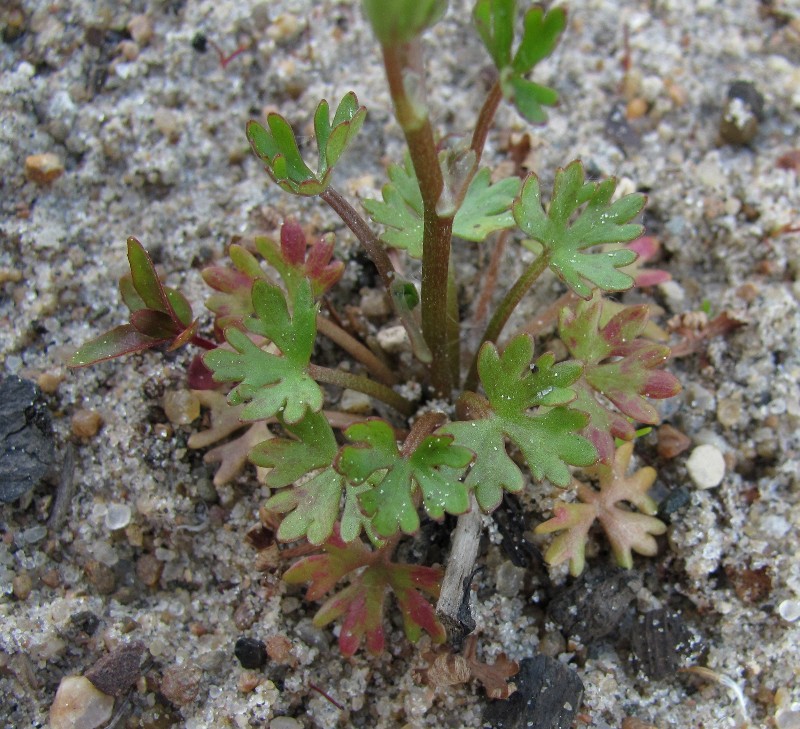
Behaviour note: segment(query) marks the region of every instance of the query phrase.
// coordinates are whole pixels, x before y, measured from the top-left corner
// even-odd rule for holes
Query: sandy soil
[[[278,716],[293,716],[304,727],[479,727],[485,698],[477,685],[434,691],[412,677],[420,659],[395,626],[388,655],[341,660],[331,631],[313,628],[302,593],[254,570],[254,551],[242,541],[267,493],[250,473],[214,489],[214,470],[186,440],[200,426],[169,423],[162,408],[164,393],[184,390],[186,356],[148,354],[79,371],[66,371],[64,361],[79,343],[125,320],[114,282],[125,270],[125,238],[135,234],[152,253],[172,285],[181,285],[201,311],[201,267],[220,256],[231,237],[271,228],[286,215],[313,229],[337,231],[344,258],[353,252],[353,239],[326,208],[281,194],[246,149],[245,121],[277,107],[304,132],[318,100],[354,90],[369,109],[368,122],[335,179],[349,198],[379,195],[384,163],[402,154],[374,43],[356,2],[161,0],[10,1],[0,11],[0,251],[0,372],[36,379],[46,387],[60,455],[74,448],[74,496],[60,528],[47,531],[54,486],[45,484],[0,512],[0,724],[7,727],[42,727],[61,677],[81,673],[122,641],[143,641],[150,661],[147,676],[119,706],[125,713],[118,727],[262,727]],[[544,643],[577,669],[587,689],[578,726],[618,728],[627,716],[658,727],[800,726],[800,622],[790,622],[800,600],[800,394],[799,235],[780,228],[800,224],[797,149],[800,132],[800,7],[792,0],[755,3],[744,0],[574,0],[566,40],[538,77],[559,89],[562,101],[547,126],[531,130],[534,167],[549,187],[555,168],[579,157],[598,176],[617,175],[626,190],[646,190],[650,198],[643,222],[664,247],[659,265],[674,279],[646,296],[664,309],[661,325],[676,315],[731,313],[746,324],[672,364],[685,392],[662,408],[664,417],[697,445],[710,444],[723,453],[727,472],[718,488],[696,489],[686,470],[687,452],[660,466],[659,494],[684,494],[657,559],[636,561],[644,580],[635,607],[678,609],[706,646],[694,661],[742,690],[742,706],[729,686],[684,673],[653,682],[632,671],[617,635],[585,647],[560,645],[539,604],[546,590],[533,579],[508,585],[508,561],[496,543],[488,545],[475,610],[483,655],[522,659]],[[454,2],[445,21],[429,34],[433,112],[445,132],[469,130],[484,87],[487,57],[468,30],[465,4]],[[719,136],[727,89],[737,79],[751,81],[764,100],[763,119],[749,145],[727,144]],[[292,657],[255,675],[242,669],[232,652],[240,636],[289,638]],[[75,436],[73,415],[86,409],[102,415],[102,428],[92,437]],[[608,118],[633,99],[644,115],[620,126]],[[48,183],[43,163],[26,157],[53,153],[64,172]],[[523,132],[524,122],[509,108],[498,115],[499,129]],[[165,700],[163,680],[170,670],[190,687]],[[488,162],[503,160],[503,133],[489,140]],[[210,41],[229,54],[243,44],[247,49],[223,67]],[[642,459],[655,461],[655,433],[642,440]],[[192,46],[199,32],[209,40],[205,54]],[[346,278],[355,286],[358,265],[351,261]],[[321,688],[346,708],[342,712],[313,687]]]

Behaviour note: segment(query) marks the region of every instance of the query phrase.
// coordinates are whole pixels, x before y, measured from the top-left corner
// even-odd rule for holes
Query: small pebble
[[[154,587],[158,584],[165,565],[152,554],[144,554],[136,561],[136,573],[139,580],[145,585],[149,587]]]
[[[33,583],[30,575],[26,572],[21,572],[12,579],[12,588],[14,596],[19,600],[23,601],[27,599],[32,591]]]
[[[680,431],[669,424],[664,424],[658,428],[657,434],[658,438],[657,450],[660,457],[668,460],[674,458],[688,449],[691,443],[690,438]]]
[[[96,435],[103,423],[103,418],[97,411],[86,409],[82,409],[75,412],[71,419],[71,431],[76,437],[83,438],[90,438]]]
[[[752,141],[758,132],[759,124],[763,117],[764,98],[752,83],[744,81],[735,81],[729,87],[719,127],[721,138],[730,144],[737,145],[745,145]]]
[[[269,729],[303,729],[303,725],[297,720],[291,717],[280,716],[273,719],[272,720],[269,725]]]
[[[172,703],[177,706],[184,706],[193,702],[197,697],[202,679],[202,672],[198,669],[190,666],[174,665],[164,669],[160,686],[161,693]]]
[[[255,690],[261,682],[263,678],[259,673],[251,671],[245,671],[240,674],[237,683],[237,685],[240,692],[246,694]]]
[[[697,488],[705,490],[719,486],[725,476],[725,462],[723,454],[715,445],[705,444],[695,447],[688,459],[686,465],[689,476]]]
[[[112,569],[106,565],[96,560],[91,560],[85,565],[84,570],[90,583],[94,586],[98,593],[102,595],[107,595],[112,593],[116,589],[117,579]]]
[[[355,391],[346,388],[342,393],[339,404],[339,409],[346,413],[357,414],[366,414],[372,412],[372,405],[371,398],[366,394]]]
[[[386,295],[382,290],[374,289],[363,289],[361,295],[359,307],[364,315],[371,319],[380,319],[388,316],[391,312],[391,307]]]
[[[101,692],[116,697],[124,695],[136,684],[141,674],[141,665],[145,647],[143,643],[137,641],[119,645],[115,649],[103,656],[85,673],[85,677]],[[96,616],[89,612],[90,617],[97,621]]]
[[[136,42],[129,40],[122,40],[117,47],[117,53],[126,61],[131,62],[137,60],[140,50],[139,46]]]
[[[404,327],[399,325],[381,329],[377,334],[377,340],[382,349],[389,354],[394,354],[406,351],[410,351],[410,342]]]
[[[292,653],[292,644],[290,640],[284,636],[280,635],[273,635],[266,639],[266,649],[270,659],[275,663],[282,665],[295,665],[298,661]]]
[[[153,36],[153,30],[151,21],[147,15],[137,15],[132,17],[127,26],[127,29],[135,43],[140,47],[148,45]]]
[[[131,507],[127,504],[110,503],[104,519],[106,528],[113,531],[127,527],[130,522],[132,513]]]
[[[621,724],[621,729],[656,729],[658,728],[651,724],[634,717],[626,717]]]
[[[169,391],[165,393],[162,399],[162,406],[167,417],[173,425],[187,425],[191,423],[200,416],[200,402],[198,397],[190,390],[178,390],[176,391]]]
[[[259,640],[242,636],[237,639],[234,650],[235,655],[242,667],[251,670],[258,669],[265,665],[267,658],[267,653],[265,644]]]
[[[781,617],[788,622],[796,622],[800,617],[800,600],[787,599],[781,602],[778,606],[778,612]]]
[[[277,17],[273,23],[267,28],[267,36],[272,40],[279,44],[284,44],[289,43],[296,39],[302,31],[303,27],[296,15],[289,13],[283,13]]]
[[[57,390],[58,387],[65,378],[62,372],[44,372],[37,379],[37,384],[42,391],[47,394],[54,394]]]
[[[112,716],[114,704],[114,698],[100,691],[86,678],[82,676],[70,676],[62,679],[50,710],[50,723],[51,729],[97,729],[107,724]]]
[[[44,153],[28,156],[25,160],[25,174],[28,179],[39,185],[46,185],[51,183],[60,177],[64,171],[64,166],[57,154],[51,153]]]
[[[632,120],[643,117],[648,112],[648,105],[646,100],[640,97],[636,97],[627,103],[625,115],[627,119]]]

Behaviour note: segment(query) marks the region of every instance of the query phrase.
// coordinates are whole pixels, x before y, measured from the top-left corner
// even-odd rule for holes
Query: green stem
[[[431,384],[437,393],[448,397],[453,386],[448,333],[447,287],[453,217],[440,218],[435,209],[444,185],[432,128],[424,101],[421,73],[416,64],[420,51],[418,41],[383,47],[384,65],[397,119],[403,131],[420,188],[423,204],[423,247],[421,301],[422,332],[433,356],[431,364]],[[415,81],[416,98],[409,97],[410,79]]]
[[[549,257],[545,251],[539,255],[523,273],[507,293],[492,317],[476,350],[465,385],[466,390],[476,390],[478,382],[477,362],[480,349],[484,342],[489,341],[497,343],[498,338],[514,309],[536,280],[547,267],[549,262]]]
[[[388,366],[383,362],[370,350],[344,329],[326,317],[318,314],[316,320],[317,330],[363,364],[370,372],[374,376],[385,385],[390,386],[397,384],[398,379]]]
[[[314,380],[364,393],[389,405],[402,414],[408,417],[412,415],[416,409],[413,403],[400,395],[390,388],[367,377],[316,365],[309,363],[307,372]]]
[[[471,147],[476,155],[476,163],[480,161],[485,145],[489,130],[502,97],[502,90],[498,79],[494,83],[488,93],[477,119],[471,142]]]
[[[360,215],[341,194],[330,186],[319,195],[339,216],[355,235],[376,267],[387,291],[397,276],[393,265],[378,238]]]

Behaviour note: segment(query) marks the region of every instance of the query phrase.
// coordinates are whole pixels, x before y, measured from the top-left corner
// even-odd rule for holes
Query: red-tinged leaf
[[[203,364],[201,355],[197,354],[192,360],[188,368],[187,375],[189,387],[196,390],[214,390],[219,388],[223,385],[214,381],[212,371]]]
[[[191,305],[182,293],[176,289],[169,287],[163,287],[172,310],[173,319],[177,324],[181,324],[186,327],[190,327],[193,321]]]
[[[572,355],[584,364],[583,374],[578,383],[579,396],[572,407],[590,415],[590,423],[584,434],[599,448],[601,460],[608,464],[610,456],[610,438],[604,432],[627,440],[633,438],[634,428],[609,406],[609,401],[624,415],[641,423],[654,424],[659,422],[658,410],[644,398],[661,399],[675,395],[681,388],[674,375],[656,369],[665,363],[670,353],[669,347],[646,340],[640,336],[649,323],[647,306],[626,307],[601,326],[604,300],[596,298],[587,302],[580,302],[574,310],[565,309],[560,313],[559,335]]]
[[[132,276],[130,274],[126,274],[119,279],[119,290],[123,301],[129,310],[132,312],[147,308],[145,303],[134,287]]]
[[[671,275],[666,271],[658,269],[651,269],[643,267],[647,262],[658,255],[661,247],[657,238],[650,236],[642,236],[624,246],[638,255],[638,259],[625,268],[626,272],[634,278],[635,286],[640,287],[653,286],[671,280]]]
[[[128,241],[128,256],[133,284],[135,289],[148,309],[162,312],[169,315],[172,309],[149,254],[136,238],[130,237]]]
[[[293,266],[300,266],[304,263],[306,255],[306,238],[300,225],[292,221],[287,221],[281,226],[280,237],[281,251],[284,259],[287,263]]]
[[[170,344],[167,351],[173,351],[189,343],[197,333],[199,326],[199,321],[195,320],[192,324],[178,334]]]
[[[148,308],[136,311],[131,313],[130,320],[131,325],[142,333],[150,337],[160,339],[173,339],[180,331],[176,329],[175,324],[165,312],[157,311]]]
[[[576,576],[583,570],[585,546],[592,523],[597,519],[607,536],[618,564],[626,569],[632,566],[632,551],[650,557],[657,552],[657,544],[654,537],[666,532],[666,526],[653,516],[657,511],[657,504],[647,495],[657,475],[653,468],[647,467],[638,470],[629,476],[627,472],[633,452],[633,443],[625,443],[617,449],[612,465],[600,464],[586,471],[599,478],[599,491],[581,482],[575,482],[580,503],[557,502],[554,508],[554,517],[535,528],[536,533],[562,532],[554,540],[545,555],[545,560],[554,565],[569,560],[571,573]],[[624,505],[625,501],[638,510],[632,511]]]
[[[364,543],[357,541],[345,544],[339,535],[337,529],[324,547],[325,553],[303,558],[290,568],[284,576],[285,580],[293,584],[311,581],[306,598],[317,599],[330,592],[341,578],[349,576],[350,584],[328,599],[313,618],[316,625],[325,625],[342,617],[339,641],[341,652],[346,656],[352,655],[363,641],[370,652],[379,653],[384,647],[383,615],[388,591],[394,592],[403,617],[405,631],[408,638],[415,643],[424,629],[435,642],[443,642],[446,632],[436,618],[433,607],[421,593],[437,597],[442,573],[437,569],[390,562],[385,549],[369,550]]]
[[[88,366],[98,362],[141,351],[155,347],[166,342],[169,338],[154,338],[146,335],[130,324],[126,324],[117,327],[83,344],[70,360],[69,366],[74,368]]]

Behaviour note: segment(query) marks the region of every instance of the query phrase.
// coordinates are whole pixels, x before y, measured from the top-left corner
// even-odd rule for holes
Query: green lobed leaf
[[[547,117],[542,107],[557,104],[558,94],[552,89],[536,84],[525,78],[535,65],[553,53],[566,24],[566,12],[558,6],[545,13],[542,8],[534,6],[525,12],[523,36],[512,58],[512,50],[516,20],[516,0],[478,0],[474,6],[473,17],[478,33],[491,56],[500,74],[500,84],[504,97],[513,103],[521,114],[532,123],[543,123]]]
[[[575,293],[585,299],[590,299],[594,285],[605,291],[619,291],[629,289],[633,284],[632,277],[618,269],[631,263],[636,257],[636,252],[626,249],[583,253],[586,249],[600,244],[631,241],[641,234],[642,226],[629,223],[641,210],[645,201],[644,196],[636,193],[627,195],[612,203],[611,198],[616,187],[616,180],[610,179],[600,182],[585,182],[582,164],[577,160],[556,173],[553,195],[547,212],[543,206],[539,179],[532,173],[523,184],[521,195],[514,204],[513,213],[519,227],[528,235],[542,245],[550,267]]]
[[[364,208],[374,221],[387,227],[381,238],[387,245],[406,250],[411,257],[422,258],[424,228],[422,198],[410,158],[406,157],[404,165],[390,165],[388,172],[390,181],[382,189],[383,201],[367,199],[363,201]],[[473,178],[453,221],[453,234],[457,237],[481,243],[492,232],[512,227],[514,223],[511,207],[520,187],[520,181],[513,176],[490,185],[491,174],[488,168],[482,168]]]
[[[338,450],[333,430],[323,414],[309,411],[303,419],[296,423],[282,423],[285,429],[297,439],[273,438],[257,445],[250,453],[250,460],[256,465],[271,469],[265,478],[265,484],[271,488],[280,488],[290,485],[303,476],[316,470],[332,464]]]
[[[586,424],[587,416],[562,406],[576,397],[570,386],[580,374],[581,368],[573,362],[555,364],[553,355],[546,354],[537,359],[532,368],[533,346],[530,336],[520,335],[511,341],[502,354],[489,342],[484,344],[479,354],[478,371],[488,398],[487,414],[479,419],[448,424],[438,431],[453,435],[456,443],[476,452],[476,461],[465,482],[468,488],[473,488],[479,504],[484,511],[490,511],[500,503],[503,490],[517,491],[522,487],[523,477],[518,467],[506,452],[505,439],[511,440],[519,449],[535,479],[546,478],[559,485],[566,486],[571,478],[568,465],[585,466],[595,462],[597,455],[591,443],[576,433]],[[546,409],[531,413],[531,409],[538,406]]]
[[[221,348],[205,353],[203,362],[213,371],[215,380],[219,382],[240,382],[229,394],[229,402],[234,405],[248,402],[241,415],[244,420],[266,419],[280,413],[285,422],[291,424],[302,420],[307,411],[318,412],[323,405],[323,395],[319,386],[306,372],[309,363],[316,330],[315,322],[317,307],[313,301],[309,282],[305,281],[299,286],[293,301],[293,311],[290,317],[284,294],[276,287],[264,281],[256,281],[253,285],[253,305],[256,316],[248,319],[246,325],[250,331],[270,339],[280,349],[280,356],[267,352],[253,342],[248,335],[232,326],[225,330],[226,338],[236,351],[232,352]]]
[[[355,94],[349,91],[340,102],[331,123],[328,101],[321,100],[314,115],[314,128],[318,151],[318,168],[316,173],[311,170],[302,158],[293,129],[284,117],[276,113],[268,114],[266,128],[255,121],[247,122],[246,135],[254,152],[266,165],[267,172],[282,189],[297,195],[310,196],[319,195],[329,186],[331,171],[361,127],[366,115],[366,108],[359,105]]]
[[[460,475],[472,459],[472,451],[452,444],[452,437],[445,435],[433,435],[425,437],[410,455],[404,457],[398,448],[393,429],[385,421],[375,419],[353,425],[344,432],[355,445],[343,447],[334,466],[354,484],[362,483],[377,474],[376,483],[361,494],[360,500],[376,532],[383,537],[391,537],[399,531],[409,534],[417,532],[420,523],[414,496],[416,489],[420,489],[425,509],[431,517],[439,519],[446,513],[461,514],[469,509],[469,501],[467,491],[459,480]]]

